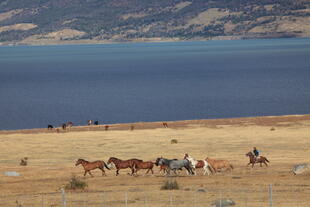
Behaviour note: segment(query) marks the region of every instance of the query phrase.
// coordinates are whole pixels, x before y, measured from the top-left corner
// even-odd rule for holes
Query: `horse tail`
[[[104,166],[109,170],[110,170],[110,169],[104,161],[102,161]]]
[[[233,165],[231,163],[230,165],[231,169],[234,169]]]
[[[271,162],[265,157],[265,160],[269,163]]]

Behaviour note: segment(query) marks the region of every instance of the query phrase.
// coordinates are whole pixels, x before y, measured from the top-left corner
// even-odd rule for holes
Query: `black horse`
[[[53,125],[48,125],[47,129],[48,128],[50,130],[54,128]]]

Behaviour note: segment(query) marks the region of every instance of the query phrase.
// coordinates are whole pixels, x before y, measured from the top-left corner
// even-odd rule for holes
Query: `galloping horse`
[[[225,169],[230,171],[234,168],[233,167],[227,160],[218,160],[212,159],[208,157],[205,160],[212,166],[215,172],[215,173],[219,171],[221,169]]]
[[[132,172],[131,175],[133,175],[135,171],[135,167],[136,163],[141,162],[143,162],[143,160],[136,159],[122,160],[114,157],[110,157],[107,163],[109,166],[112,162],[114,164],[117,170],[116,171],[116,176],[119,175],[119,170],[122,169],[130,168]]]
[[[209,164],[206,160],[197,160],[192,157],[186,153],[184,157],[184,159],[186,159],[190,161],[191,165],[192,168],[195,175],[196,175],[196,167],[197,169],[199,168],[203,168],[204,170],[204,176],[207,173],[209,175],[215,172],[214,171],[214,170],[212,166],[210,165]]]
[[[247,166],[251,164],[252,164],[252,168],[253,168],[255,163],[260,163],[260,167],[262,167],[262,163],[263,163],[267,166],[265,167],[268,167],[267,162],[269,163],[269,160],[265,157],[261,156],[257,158],[256,159],[254,155],[251,151],[249,152],[245,155],[249,157],[249,159],[250,159],[248,164],[247,165]]]
[[[110,170],[109,168],[104,161],[98,160],[99,161],[90,162],[83,159],[78,159],[75,165],[78,166],[80,164],[82,165],[85,171],[84,174],[85,177],[87,172],[93,177],[93,176],[90,171],[91,170],[95,170],[93,169],[99,168],[102,172],[102,176],[106,176],[104,169],[105,166],[108,170]]]
[[[192,175],[194,174],[192,170],[190,162],[186,159],[182,160],[171,160],[163,158],[157,158],[155,164],[156,165],[164,165],[168,166],[167,170],[167,174],[170,175],[170,170],[173,170],[176,175],[176,170],[183,169],[181,168],[185,167],[188,173]]]
[[[147,169],[146,173],[144,174],[148,174],[148,173],[150,170],[153,175],[153,171],[154,163],[151,161],[143,162],[143,161],[141,162],[136,162],[134,166],[136,175],[137,175],[138,170],[143,169]]]

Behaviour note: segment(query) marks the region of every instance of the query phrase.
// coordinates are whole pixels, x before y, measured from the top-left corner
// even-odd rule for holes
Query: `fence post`
[[[125,207],[129,206],[128,205],[128,195],[126,191],[125,193]]]
[[[220,190],[220,204],[219,202],[220,205],[218,206],[222,207],[222,192]]]
[[[44,207],[44,202],[43,193],[41,196],[41,207]]]
[[[273,199],[272,188],[272,184],[269,184],[269,207],[272,207],[273,205]]]
[[[65,192],[63,188],[61,188],[62,199],[63,207],[64,207],[68,206],[66,204],[66,199]]]

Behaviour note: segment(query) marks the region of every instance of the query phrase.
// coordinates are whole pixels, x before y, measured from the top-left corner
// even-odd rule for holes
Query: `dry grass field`
[[[66,191],[67,206],[179,206],[211,206],[211,203],[220,198],[229,198],[235,201],[236,206],[243,206],[260,207],[269,205],[268,184],[272,184],[273,206],[293,206],[306,207],[310,206],[310,174],[293,175],[291,169],[296,164],[310,162],[310,115],[296,116],[266,117],[168,122],[169,128],[164,128],[160,122],[110,125],[109,131],[105,131],[103,126],[94,126],[74,127],[66,131],[60,130],[59,134],[54,130],[40,129],[8,131],[0,131],[0,206],[62,206],[60,189],[69,182],[70,178],[74,175],[88,183],[86,190]],[[120,171],[120,175],[115,177],[115,170],[106,170],[107,176],[102,178],[100,170],[93,170],[93,179],[88,175],[84,179],[82,166],[74,166],[75,162],[79,157],[88,160],[102,160],[106,161],[112,156],[123,159],[136,158],[155,161],[158,156],[181,159],[185,152],[197,159],[203,159],[207,157],[230,160],[235,169],[231,172],[222,172],[215,175],[205,176],[199,170],[197,176],[188,176],[183,169],[179,176],[166,177],[159,173],[156,166],[154,175],[144,175],[143,170],[139,171],[138,176],[129,176],[129,169]],[[248,159],[245,155],[254,145],[271,161],[268,168],[257,165],[253,168],[246,166]],[[160,189],[164,182],[170,179],[176,180],[180,186],[179,190],[168,191]],[[21,175],[16,177],[5,176],[6,171],[16,171]],[[28,166],[20,166],[19,162],[22,157],[28,157]],[[178,140],[176,144],[171,143],[172,138]],[[134,125],[134,130],[130,130],[130,125]]]

